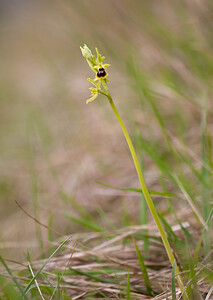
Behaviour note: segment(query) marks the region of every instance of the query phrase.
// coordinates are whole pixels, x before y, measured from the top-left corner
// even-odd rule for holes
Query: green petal
[[[105,69],[111,65],[109,64],[105,64],[103,65],[104,69]]]
[[[87,104],[93,101],[97,98],[98,94],[97,92],[96,94],[94,94],[91,98],[86,101],[86,105]]]
[[[86,79],[96,87],[98,87],[98,84],[95,82],[97,81],[95,81],[90,78]]]

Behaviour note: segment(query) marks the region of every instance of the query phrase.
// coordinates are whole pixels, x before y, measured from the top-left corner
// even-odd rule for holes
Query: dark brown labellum
[[[103,78],[107,76],[107,74],[104,68],[99,68],[99,69],[96,75],[98,78]]]

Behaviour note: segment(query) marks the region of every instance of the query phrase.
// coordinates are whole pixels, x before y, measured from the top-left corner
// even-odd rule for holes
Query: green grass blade
[[[45,262],[40,269],[36,272],[35,276],[31,279],[27,286],[25,287],[24,292],[25,296],[27,294],[31,286],[35,281],[35,280],[37,277],[42,271],[47,264],[56,253],[66,244],[71,237],[68,237],[66,240],[61,243],[53,253]]]
[[[182,161],[183,162],[188,166],[197,178],[199,182],[203,184],[205,187],[209,188],[210,186],[209,184],[199,171],[196,169],[194,165],[187,156],[182,154],[181,152],[176,150],[178,153],[178,154]]]
[[[24,292],[14,276],[13,275],[10,269],[7,265],[5,261],[4,260],[0,254],[0,261],[10,276],[15,285],[18,289],[20,293],[22,298],[25,299],[27,299],[27,297],[26,297]]]
[[[52,226],[53,220],[53,214],[50,214],[48,222],[48,239],[50,246],[50,256],[54,251],[54,247],[52,246],[53,240],[52,232],[49,228],[53,227]]]
[[[207,105],[206,100],[204,97],[201,122],[201,133],[202,153],[202,160],[203,164],[201,172],[203,177],[206,182],[211,182],[210,176],[209,172],[205,166],[205,165],[209,165],[208,156],[208,151],[207,130]],[[207,220],[211,207],[210,200],[211,199],[210,194],[210,190],[204,185],[202,185],[202,213],[204,220]],[[206,255],[211,249],[211,236],[209,232],[205,230],[203,237],[203,238],[205,253]],[[211,227],[211,221],[209,224],[209,230]]]
[[[17,300],[21,300],[24,298],[22,297],[21,297],[19,293],[14,288],[13,284],[7,280],[4,276],[0,275],[0,292],[1,290],[3,294],[5,298],[5,299],[10,300],[14,299]]]
[[[139,221],[140,225],[147,225],[148,223],[148,209],[147,205],[146,200],[143,193],[141,193],[140,201],[139,214]],[[134,131],[134,137],[133,135],[134,140],[133,141],[136,147],[136,152],[139,153],[138,157],[139,163],[141,167],[141,170],[143,170],[143,154],[142,156],[143,150],[141,146],[141,134],[140,130],[136,128]],[[148,230],[146,229],[142,229],[142,232],[144,235],[142,239],[143,241],[143,251],[146,253],[144,257],[148,258],[149,248],[149,240],[146,235],[148,232]]]
[[[126,299],[128,300],[132,299],[129,297],[131,296],[130,293],[131,295],[130,288],[130,275],[128,271],[127,284],[126,295]]]
[[[83,219],[91,220],[91,216],[86,210],[84,206],[77,201],[76,200],[73,196],[69,195],[62,190],[60,190],[60,195],[62,200],[67,202],[71,203],[72,206],[78,213]]]
[[[33,210],[34,218],[39,221],[39,212],[38,208],[39,206],[38,201],[39,197],[38,184],[37,174],[35,166],[35,158],[32,140],[32,136],[35,135],[35,127],[33,114],[28,117],[27,124],[27,140],[28,160],[30,173],[31,183],[32,196],[33,204]],[[39,224],[35,223],[38,242],[40,246],[41,252],[42,257],[44,257],[44,247],[42,239],[41,227]]]
[[[163,224],[168,236],[168,238],[171,243],[174,242],[180,242],[180,241],[170,225],[169,224],[165,219],[162,214],[161,214],[158,212],[159,217],[161,221]]]
[[[172,283],[171,281],[172,285],[172,300],[176,300],[176,292],[175,277],[175,261],[172,268]]]
[[[176,183],[183,194],[189,205],[203,226],[205,226],[205,222],[199,210],[193,202],[190,196],[187,192],[185,188],[184,187],[184,186],[178,177],[174,176],[174,181],[175,179]]]
[[[194,252],[194,257],[193,255],[195,266],[198,262],[199,255],[201,248],[203,236],[203,234],[201,234],[201,235],[198,242]]]
[[[68,266],[71,260],[75,250],[76,244],[75,244],[72,251],[69,259],[64,270],[63,271],[59,279],[55,288],[54,289],[51,297],[50,300],[52,300],[55,293],[57,289],[58,287],[59,289],[60,283]]]
[[[147,225],[148,223],[148,214],[146,200],[143,194],[142,193],[140,200],[140,224],[143,225]],[[148,232],[147,228],[142,230],[143,236],[143,242],[144,246],[143,249],[146,254],[145,253],[145,258],[149,257],[148,256],[149,250],[149,239],[146,235]]]
[[[105,231],[105,230],[94,223],[88,220],[81,218],[74,217],[74,216],[67,212],[64,213],[64,214],[66,217],[74,222],[79,224],[85,227],[97,232],[101,232]]]
[[[198,242],[194,252],[194,259],[195,265],[196,265],[198,261],[199,255],[201,249],[204,232],[206,231],[206,226],[203,226],[202,234],[201,235]],[[207,219],[206,224],[208,227],[209,222],[211,219],[213,212],[213,208],[212,208]]]
[[[100,208],[102,207],[97,207],[97,211],[103,220],[105,220],[110,227],[110,229],[116,230],[117,229],[118,229],[116,225],[112,222],[105,212]]]
[[[144,281],[146,289],[148,296],[152,296],[153,294],[153,290],[152,290],[148,274],[143,258],[141,254],[135,241],[134,239],[134,241],[135,247],[139,263],[142,273],[142,274]]]
[[[194,244],[196,243],[195,239],[191,233],[187,230],[188,229],[184,227],[181,221],[177,218],[178,222],[178,223],[180,226],[182,230],[182,231],[184,234],[186,240],[192,242],[190,243]]]
[[[163,135],[171,153],[172,154],[176,157],[176,153],[173,149],[171,141],[166,129],[163,119],[160,114],[159,109],[157,108],[155,99],[153,99],[152,92],[149,86],[150,79],[139,69],[138,68],[136,63],[132,63],[129,67],[129,75],[132,74],[131,76],[135,82],[135,86],[139,87],[136,90],[136,91],[138,95],[143,109],[144,103],[144,102],[149,103],[151,107],[157,121],[161,129]]]
[[[55,288],[52,284],[48,279],[47,277],[44,273],[44,272],[40,274],[49,285],[52,291],[53,289],[53,292]]]
[[[104,279],[99,276],[96,276],[92,274],[89,272],[84,271],[75,269],[71,267],[68,268],[73,271],[74,274],[78,275],[82,275],[87,277],[97,282],[100,282],[110,284],[116,284],[116,282],[112,280]]]
[[[140,193],[142,194],[142,190],[137,188],[132,188],[117,186],[109,184],[104,183],[99,181],[95,181],[95,183],[96,183],[103,186],[108,187],[119,190],[129,191],[133,192]],[[151,195],[155,195],[167,197],[176,197],[178,196],[172,193],[166,192],[161,192],[153,190],[149,190],[149,192]]]

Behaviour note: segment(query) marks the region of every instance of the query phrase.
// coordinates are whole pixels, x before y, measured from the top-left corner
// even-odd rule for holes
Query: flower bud
[[[80,47],[81,51],[82,51],[82,55],[88,60],[94,59],[93,58],[93,56],[91,51],[86,45],[85,43],[83,47]]]

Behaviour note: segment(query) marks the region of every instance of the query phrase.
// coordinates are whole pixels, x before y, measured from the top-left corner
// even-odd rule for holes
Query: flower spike
[[[89,82],[96,87],[96,89],[92,88],[91,91],[92,95],[91,96],[86,102],[87,103],[91,102],[97,98],[99,93],[103,94],[107,91],[102,91],[101,88],[101,83],[105,90],[105,83],[108,82],[108,74],[105,70],[111,65],[107,64],[102,64],[102,63],[105,58],[105,57],[100,54],[97,48],[96,47],[96,51],[97,57],[94,56],[89,48],[85,45],[82,47],[80,47],[82,54],[86,59],[90,67],[95,74],[96,72],[96,76],[94,79],[88,78]]]

